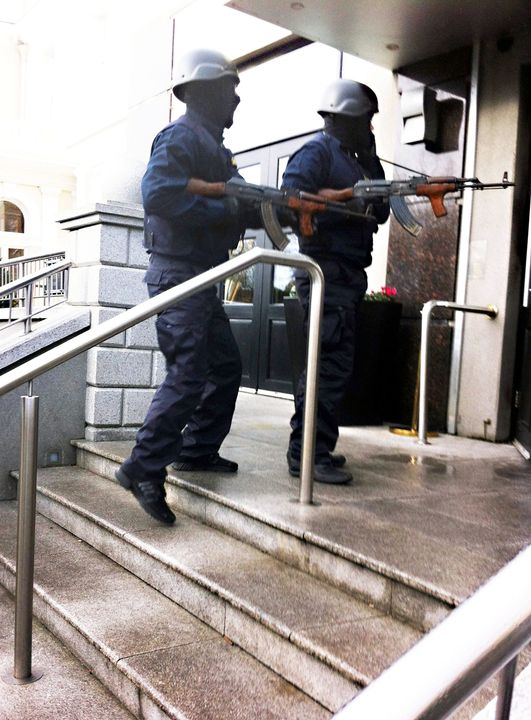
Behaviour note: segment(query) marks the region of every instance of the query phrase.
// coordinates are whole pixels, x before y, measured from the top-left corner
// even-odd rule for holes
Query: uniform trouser
[[[319,463],[328,460],[330,454],[335,448],[339,433],[336,414],[352,373],[355,344],[355,324],[357,308],[365,293],[367,286],[365,270],[360,269],[346,268],[338,261],[319,261],[325,277],[325,290],[323,320],[321,330],[321,347],[316,432],[315,462]],[[302,442],[304,400],[306,377],[306,371],[302,371],[295,398],[295,412],[291,419],[291,432],[289,446],[289,452],[294,459],[300,459]],[[295,277],[297,291],[304,310],[306,336],[308,317],[310,284],[307,275],[297,270]]]
[[[157,318],[156,325],[159,346],[166,360],[166,377],[154,395],[143,425],[137,433],[135,447],[122,469],[132,478],[164,482],[166,474],[165,468],[179,456],[198,457],[217,452],[230,429],[241,378],[242,367],[239,351],[231,330],[229,322],[214,288],[210,288],[182,301],[176,306],[164,311]],[[157,283],[148,283],[149,295],[153,296],[187,279],[191,273],[173,271],[157,274],[162,276]]]

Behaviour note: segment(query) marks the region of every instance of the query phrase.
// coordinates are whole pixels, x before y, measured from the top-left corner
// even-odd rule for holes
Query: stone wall
[[[71,271],[70,304],[90,307],[93,326],[100,323],[145,300],[147,295],[143,279],[148,257],[142,246],[143,212],[140,205],[116,203],[98,204],[86,211],[60,221],[63,227],[72,233],[67,256],[75,264]],[[154,318],[150,319],[104,342],[87,352],[87,378],[85,417],[85,438],[92,440],[116,440],[133,438],[144,417],[155,388],[160,384],[164,375],[164,360],[157,346]]]
[[[39,467],[75,464],[75,451],[70,443],[71,439],[82,437],[84,432],[84,403],[86,364],[86,355],[82,354],[36,378],[33,383],[33,394],[39,395],[39,436],[37,462]],[[25,384],[0,397],[0,416],[3,420],[0,435],[0,500],[16,498],[16,482],[9,474],[20,467],[20,422],[21,396],[27,394],[27,385]]]

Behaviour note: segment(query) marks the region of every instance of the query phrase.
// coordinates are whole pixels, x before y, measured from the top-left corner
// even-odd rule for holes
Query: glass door
[[[257,265],[228,279],[223,285],[222,295],[231,326],[241,352],[243,367],[242,385],[250,388],[292,394],[292,375],[285,321],[283,299],[295,295],[295,291],[291,268],[283,266]],[[307,135],[296,139],[237,154],[236,159],[240,174],[250,183],[279,187],[288,157],[312,135]],[[273,249],[272,243],[263,230],[248,230],[237,248],[231,253],[231,257],[255,247]],[[298,244],[295,234],[289,234],[290,243],[284,252],[298,252]]]
[[[243,364],[242,386],[258,389],[260,333],[260,303],[263,269],[262,265],[255,265],[228,278],[222,285],[222,294],[225,310],[230,320],[232,330],[239,347]],[[264,184],[267,170],[264,166],[263,152],[259,150],[242,153],[237,157],[239,171],[246,181],[255,184]],[[265,247],[265,234],[263,230],[248,230],[236,249],[230,252],[230,256],[234,257],[255,247]]]

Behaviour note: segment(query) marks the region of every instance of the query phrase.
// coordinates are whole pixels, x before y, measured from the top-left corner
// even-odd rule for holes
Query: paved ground
[[[133,720],[133,716],[123,707],[77,659],[38,622],[33,622],[32,668],[34,672],[41,671],[43,676],[37,681],[29,684],[9,684],[5,679],[13,676],[13,650],[14,604],[12,597],[0,586],[0,720],[124,720]]]
[[[320,504],[310,508],[288,501],[297,496],[298,482],[287,475],[285,458],[293,401],[240,393],[233,429],[223,448],[225,454],[239,461],[241,467],[258,479],[261,468],[268,467],[267,480],[250,484],[243,481],[216,480],[226,495],[306,531],[311,530],[330,541],[405,575],[448,599],[463,600],[531,542],[531,462],[524,459],[512,444],[498,444],[446,435],[430,439],[430,445],[419,445],[415,438],[396,436],[386,427],[342,427],[337,449],[345,454],[355,482],[342,488],[315,484],[314,499]],[[531,664],[517,678],[511,720],[528,720],[531,716]],[[492,702],[475,720],[494,720],[495,708]],[[277,486],[277,498],[272,500],[270,483]],[[255,435],[254,447],[249,447],[249,432]],[[212,481],[205,477],[201,484],[208,486]]]
[[[355,482],[346,486],[315,485],[314,498],[320,505],[305,507],[289,501],[298,496],[298,480],[289,477],[285,460],[292,400],[252,395],[241,392],[232,430],[221,451],[240,462],[239,478],[201,478],[200,483],[281,521],[316,534],[352,553],[405,574],[420,585],[428,585],[445,599],[461,601],[531,542],[531,462],[525,460],[511,444],[497,444],[452,436],[432,438],[429,445],[420,446],[416,439],[392,434],[387,427],[342,427],[337,449],[345,454]]]

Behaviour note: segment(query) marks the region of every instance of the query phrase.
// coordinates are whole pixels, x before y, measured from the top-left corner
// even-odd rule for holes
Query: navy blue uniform
[[[338,438],[336,413],[352,371],[356,311],[367,289],[366,267],[370,265],[374,233],[377,229],[377,223],[331,213],[323,213],[315,216],[316,232],[312,237],[299,236],[299,248],[318,262],[324,273],[325,281],[324,313],[322,327],[315,463],[326,462],[334,449]],[[356,158],[343,149],[338,139],[322,132],[299,149],[290,159],[283,177],[283,186],[315,193],[324,188],[340,189],[351,186],[361,179],[384,177],[383,170],[378,160],[373,156],[363,168]],[[294,460],[299,460],[301,451],[304,392],[306,377],[304,372],[300,379],[295,399],[295,413],[291,419],[290,454]],[[305,312],[307,323],[309,300],[309,281],[306,271],[296,270],[295,277],[297,291]],[[389,213],[388,207],[380,205],[373,208],[378,222],[385,222]]]
[[[230,428],[242,372],[240,355],[227,318],[215,288],[209,288],[162,312],[156,322],[159,346],[165,358],[167,374],[154,396],[143,425],[137,434],[135,448],[122,467],[129,477],[163,484],[166,474],[165,468],[180,455],[192,458],[216,453]],[[236,247],[242,228],[221,199],[211,199],[185,192],[188,180],[193,177],[208,181],[226,181],[238,174],[231,153],[222,145],[222,134],[189,109],[186,114],[162,130],[153,141],[151,158],[142,181],[142,189],[145,214],[145,244],[151,258],[145,277],[150,298],[226,260],[230,249]]]

